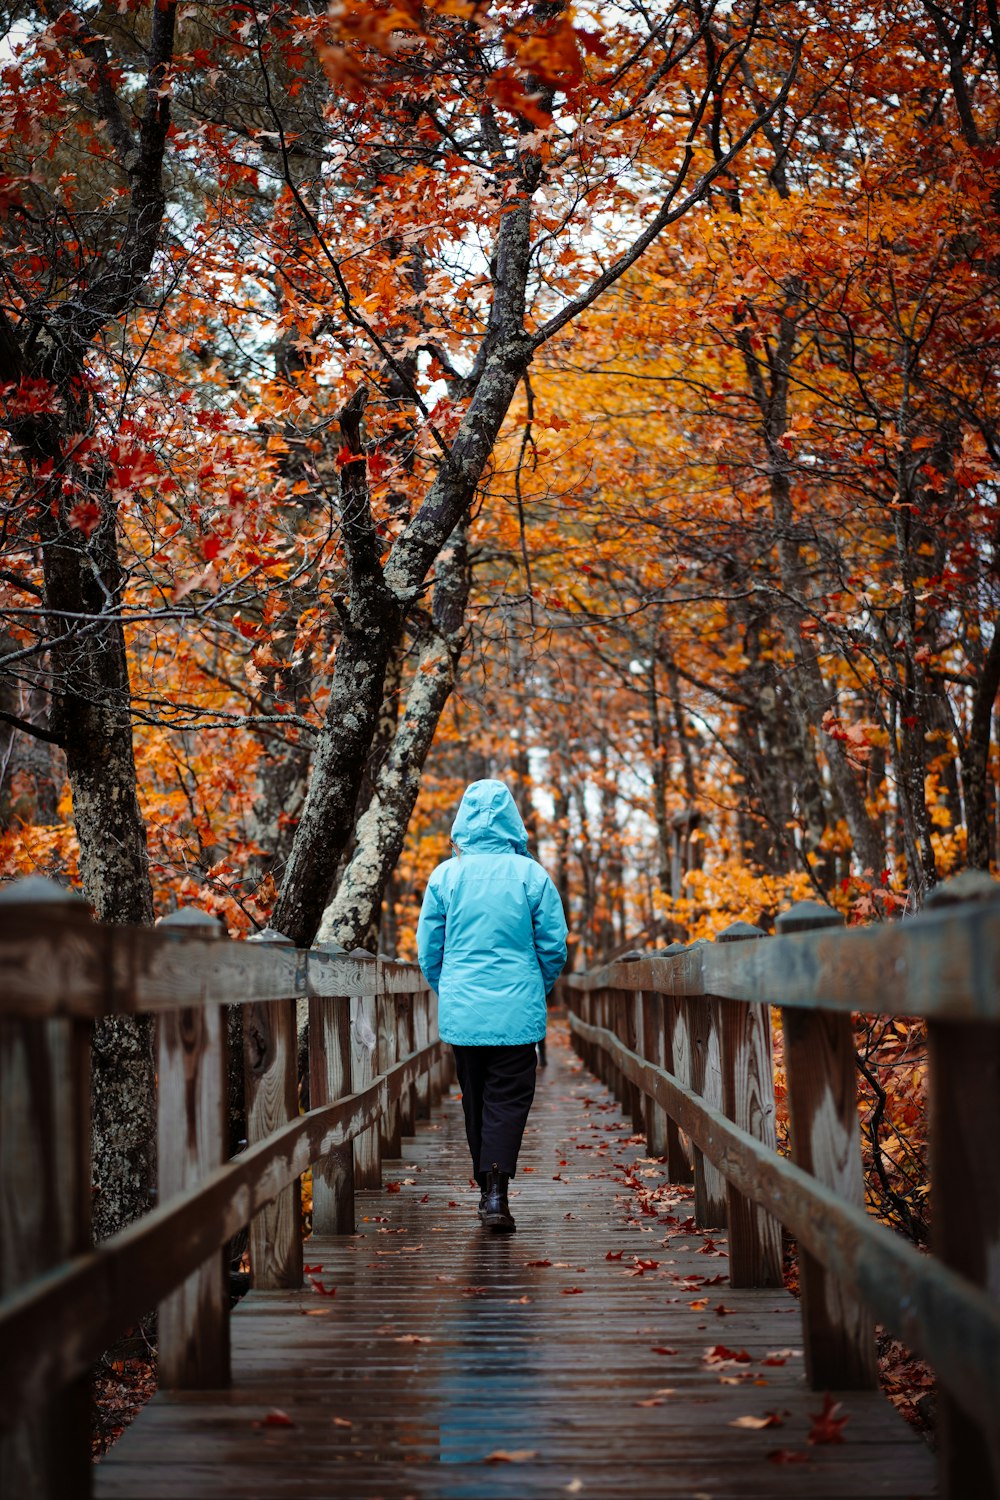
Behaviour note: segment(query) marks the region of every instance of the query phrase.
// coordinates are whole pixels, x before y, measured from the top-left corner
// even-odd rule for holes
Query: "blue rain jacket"
[[[452,828],[452,840],[460,853],[434,869],[427,886],[417,929],[418,960],[424,976],[439,996],[439,1027],[442,1040],[455,1045],[511,1045],[537,1042],[546,1032],[546,995],[565,964],[567,929],[559,896],[545,869],[527,855],[527,833],[510,791],[501,781],[485,780],[472,783],[465,792]]]

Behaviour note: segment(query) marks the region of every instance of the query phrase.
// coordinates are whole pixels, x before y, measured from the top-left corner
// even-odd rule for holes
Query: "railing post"
[[[350,1000],[348,996],[312,996],[309,1000],[309,1078],[311,1107],[317,1107],[334,1102],[352,1092],[351,1073]],[[313,1235],[351,1234],[355,1232],[354,1177],[353,1143],[348,1140],[312,1165],[313,1207]],[[341,956],[347,951],[339,944],[319,944],[316,951]]]
[[[222,1005],[210,1004],[163,1013],[157,1020],[158,1084],[158,1175],[160,1203],[195,1187],[227,1158],[226,1018]],[[221,1389],[230,1385],[229,1288],[225,1246],[220,1246],[159,1306],[157,1376],[162,1389]],[[170,913],[159,925],[179,936],[189,932],[200,938],[225,936],[218,919],[194,907]]]
[[[721,1026],[718,1000],[707,995],[687,1000],[686,1006],[691,1058],[691,1086],[709,1106],[721,1111],[724,1107],[721,1056]],[[721,1174],[696,1145],[694,1149],[695,1217],[699,1226],[706,1228],[722,1228],[726,1226],[727,1200],[727,1183]]]
[[[0,1172],[5,1187],[0,1199],[0,1295],[6,1296],[53,1267],[91,1248],[90,1086],[90,1027],[86,1022],[64,1019],[36,1020],[10,1016],[0,1021]],[[89,1379],[82,1376],[55,1394],[35,1415],[0,1434],[0,1495],[45,1500],[83,1500],[91,1494]],[[79,950],[80,963],[101,963],[99,937],[84,901],[68,890],[38,876],[11,883],[0,895],[0,929],[18,937],[33,924],[59,929]]]
[[[446,1087],[446,1075],[445,1048],[441,1048],[439,1059],[433,1066],[429,1074],[429,1102],[432,1109],[438,1106]],[[428,1034],[430,1040],[440,1041],[439,1016],[439,1000],[436,992],[430,989],[427,996],[428,1004]]]
[[[377,1062],[379,995],[372,993],[350,997],[351,1034],[351,1091],[357,1094],[369,1085],[379,1070]],[[381,1184],[381,1127],[377,1122],[355,1137],[353,1145],[354,1181],[356,1189],[378,1188]],[[378,969],[376,957],[365,950],[355,950],[351,956],[359,962],[369,962],[378,987]]]
[[[244,1006],[244,1044],[248,1145],[253,1146],[298,1116],[296,1001],[286,997],[248,1004]],[[284,1289],[301,1287],[303,1280],[301,1204],[300,1184],[297,1179],[251,1219],[249,1236],[252,1286],[259,1289]],[[292,946],[285,936],[268,927],[246,941]]]
[[[424,1049],[430,1043],[428,991],[422,989],[413,996],[413,1016],[414,1050],[418,1052]],[[421,1073],[415,1085],[415,1120],[429,1120],[431,1113],[430,1094],[431,1090],[430,1070]]]
[[[732,1122],[774,1152],[776,1146],[773,1050],[769,1007],[720,998],[717,1002],[721,1021],[721,1047],[725,1114]],[[730,1285],[734,1287],[760,1287],[781,1286],[783,1281],[781,1224],[775,1218],[727,1182],[727,1211]],[[744,922],[735,922],[719,934],[716,941],[728,943],[766,938],[762,929]]]
[[[641,1051],[641,992],[622,989],[620,993],[621,1039],[632,1052]],[[623,1103],[630,1116],[633,1134],[645,1134],[645,1115],[646,1101],[640,1088],[626,1077],[623,1081]],[[638,953],[620,961],[634,961],[641,958],[643,954]]]
[[[413,1053],[414,1024],[412,995],[408,993],[394,996],[396,1019],[396,1040],[397,1062],[405,1062]],[[415,1109],[414,1090],[412,1084],[401,1093],[398,1107],[400,1137],[414,1136]]]
[[[378,961],[377,968],[379,979],[376,1013],[377,1051],[376,1055],[377,1073],[386,1074],[393,1068],[399,1059],[396,1011],[396,996],[388,991],[382,982],[383,970],[382,964]],[[389,1100],[380,1124],[381,1155],[385,1159],[398,1159],[401,1155],[401,1113],[399,1098]]]
[[[995,1159],[1000,1138],[1000,1026],[995,1022],[932,1021],[928,1022],[931,1116],[930,1130],[931,1242],[934,1256],[1000,1301],[1000,1176]],[[997,1500],[1000,1495],[1000,1424],[985,1429],[970,1418],[944,1390],[939,1390],[936,1427],[940,1484],[944,1500]],[[933,911],[962,902],[1000,900],[1000,884],[986,873],[969,870],[937,887],[928,898],[926,907]]]
[[[637,996],[639,1012],[639,1049],[643,1057],[655,1067],[666,1068],[666,1033],[663,997],[653,991],[643,990]],[[644,1113],[648,1154],[652,1157],[666,1158],[668,1151],[668,1130],[670,1122],[665,1110],[648,1096],[644,1101]]]
[[[663,1008],[663,1043],[665,1068],[686,1085],[690,1085],[692,1074],[690,1041],[687,1025],[686,1000],[675,996],[658,997]],[[689,1184],[693,1179],[693,1149],[690,1157],[681,1142],[679,1129],[676,1122],[667,1116],[666,1148],[668,1181],[675,1184]],[[667,946],[662,953],[666,957],[685,951],[689,945],[677,942]]]
[[[792,1160],[850,1203],[864,1207],[864,1189],[857,1104],[856,1055],[851,1015],[784,1007],[782,1017]],[[873,1319],[866,1307],[800,1246],[800,1281],[807,1377],[814,1389],[873,1389],[877,1384]],[[816,901],[802,901],[777,917],[776,926],[781,935],[843,925],[841,915]]]

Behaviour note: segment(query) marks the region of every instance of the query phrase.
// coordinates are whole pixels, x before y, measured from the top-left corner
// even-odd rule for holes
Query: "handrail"
[[[772,938],[746,923],[735,923],[717,939],[626,958],[590,974],[568,976],[559,983],[578,1052],[620,1098],[674,1182],[695,1179],[695,1217],[704,1228],[728,1227],[732,1286],[781,1284],[781,1225],[798,1240],[807,1377],[815,1388],[842,1389],[875,1385],[874,1316],[932,1363],[940,1383],[939,1457],[943,1496],[1000,1500],[1000,1187],[995,1165],[1000,1106],[1000,883],[974,871],[943,884],[918,918],[868,929],[843,929],[839,915],[815,902],[802,902],[779,917]],[[852,1014],[856,1011],[927,1019],[931,1100],[932,1255],[924,1254],[864,1211]],[[777,1154],[770,1004],[781,1012],[792,1160]]]
[[[354,1232],[354,1187],[380,1185],[382,1155],[399,1155],[401,1138],[437,1102],[451,1075],[437,1032],[437,1002],[416,966],[361,953],[295,949],[276,933],[249,942],[229,941],[214,918],[196,910],[181,911],[153,930],[97,925],[80,899],[44,880],[16,881],[0,894],[0,1310],[0,1471],[12,1492],[69,1500],[91,1493],[85,1374],[94,1360],[159,1303],[159,1379],[167,1388],[217,1388],[229,1384],[229,1285],[223,1247],[248,1223],[251,1273],[255,1287],[296,1287],[303,1283],[299,1177],[313,1166],[313,1230],[322,1233]],[[159,1206],[95,1248],[89,1247],[89,1023],[105,1015],[156,1015]],[[242,1010],[248,1148],[226,1162],[227,1005]],[[309,1111],[300,1115],[297,1100],[297,1005],[309,1007]]]

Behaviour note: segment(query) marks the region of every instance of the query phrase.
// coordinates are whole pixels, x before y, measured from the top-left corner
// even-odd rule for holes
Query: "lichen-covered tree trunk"
[[[119,71],[105,39],[63,4],[42,7],[53,21],[72,16],[73,24],[58,29],[58,44],[89,62],[95,108],[106,132],[110,158],[121,173],[123,218],[117,208],[87,238],[97,248],[78,278],[78,291],[67,297],[63,288],[18,321],[0,311],[0,385],[15,393],[26,381],[50,393],[47,407],[26,417],[8,406],[8,421],[27,480],[37,496],[51,675],[51,729],[65,753],[84,893],[103,923],[150,923],[152,908],[145,830],[136,792],[129,683],[121,609],[124,582],[119,558],[116,507],[96,443],[81,444],[99,431],[88,364],[103,328],[135,306],[153,265],[164,213],[163,159],[170,121],[168,68],[173,54],[176,0],[161,0],[151,11],[145,99],[141,114],[119,99]],[[95,1026],[92,1078],[95,1237],[104,1238],[146,1210],[153,1181],[155,1080],[150,1019],[122,1017]],[[81,253],[77,227],[54,216],[49,227],[57,253],[64,231],[72,237],[74,255]]]
[[[322,942],[338,942],[349,948],[366,945],[377,930],[377,918],[386,884],[401,852],[409,822],[419,792],[423,767],[442,713],[450,695],[463,642],[464,615],[469,589],[469,568],[464,518],[438,558],[431,628],[425,636],[391,745],[375,772],[370,799],[356,826],[354,853],[344,871],[334,897],[323,916],[318,935]]]
[[[51,725],[64,749],[78,839],[83,890],[101,922],[150,925],[153,911],[145,826],[138,803],[125,644],[120,614],[122,579],[117,546],[115,506],[106,491],[100,496],[101,520],[88,540],[63,524],[43,547],[46,605],[53,617]],[[148,1210],[155,1172],[155,1081],[151,1017],[105,1017],[94,1026],[92,1064],[93,1229],[96,1241],[106,1238]],[[62,613],[91,616],[80,633],[58,628]]]

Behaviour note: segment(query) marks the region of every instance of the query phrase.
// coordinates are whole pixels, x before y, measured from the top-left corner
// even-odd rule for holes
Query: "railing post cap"
[[[196,931],[197,935],[207,937],[221,937],[226,935],[221,918],[198,907],[181,907],[160,918],[155,924],[158,928],[185,929]]]
[[[355,960],[376,961],[376,955],[370,951],[361,947],[357,947],[349,951],[348,956]]]
[[[629,963],[642,960],[649,956],[645,950],[633,949],[619,955],[617,959],[613,960],[614,963]]]
[[[977,869],[967,869],[935,886],[928,895],[924,904],[925,909],[937,910],[944,907],[963,903],[997,899],[1000,895],[1000,882],[986,871]]]
[[[766,937],[766,933],[759,927],[746,921],[739,920],[732,923],[716,935],[716,942],[732,942]]]
[[[844,925],[844,919],[841,913],[822,903],[812,900],[801,900],[777,916],[775,924],[777,931],[784,935],[797,932]]]
[[[332,956],[346,956],[348,951],[344,945],[338,942],[330,940],[319,943],[313,945],[312,951]]]
[[[675,955],[686,951],[692,945],[678,941],[674,941],[663,948],[655,950],[657,953],[667,956]]]
[[[80,893],[49,878],[36,875],[30,875],[12,880],[0,888],[0,904],[5,906],[24,905],[61,905],[74,908],[82,915],[89,914],[88,904]]]
[[[250,942],[277,945],[293,946],[292,939],[274,928],[268,926],[249,936],[246,941]]]

